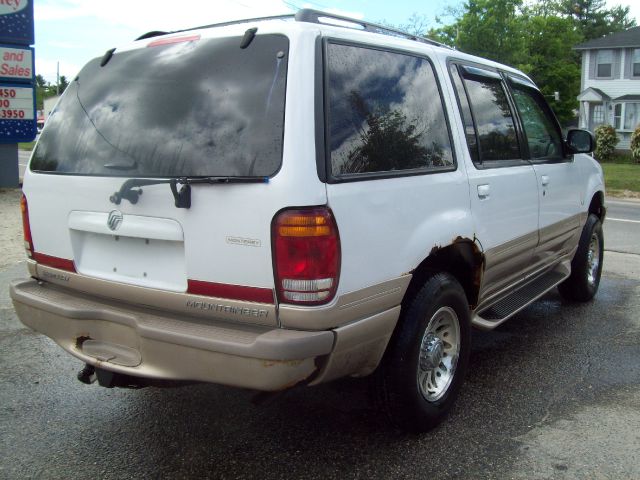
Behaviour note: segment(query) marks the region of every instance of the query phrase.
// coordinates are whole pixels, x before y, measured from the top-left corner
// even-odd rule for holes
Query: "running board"
[[[561,267],[550,271],[540,276],[489,306],[474,314],[472,320],[472,325],[483,330],[492,330],[535,301],[566,279],[570,274],[569,270]]]

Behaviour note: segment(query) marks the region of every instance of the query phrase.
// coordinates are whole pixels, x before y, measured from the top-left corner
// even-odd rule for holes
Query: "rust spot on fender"
[[[81,335],[76,338],[76,343],[75,345],[76,349],[81,350],[82,348],[83,343],[88,340],[91,340],[91,337],[88,335]]]

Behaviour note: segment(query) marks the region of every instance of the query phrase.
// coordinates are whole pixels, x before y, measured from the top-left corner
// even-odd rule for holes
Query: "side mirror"
[[[595,139],[592,133],[586,130],[578,129],[573,129],[568,131],[566,142],[570,154],[583,153],[591,153],[595,148],[596,144]]]

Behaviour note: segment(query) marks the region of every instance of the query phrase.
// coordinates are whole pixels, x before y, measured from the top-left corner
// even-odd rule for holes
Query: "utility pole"
[[[59,60],[57,63],[57,72],[56,91],[56,96],[59,96],[60,79],[59,68]]]

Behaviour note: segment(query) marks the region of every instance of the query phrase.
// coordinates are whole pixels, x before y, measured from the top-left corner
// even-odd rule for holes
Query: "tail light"
[[[23,229],[24,241],[24,245],[28,257],[32,259],[34,250],[31,231],[30,226],[27,200],[24,194],[23,194],[20,201],[20,204],[22,216]]]
[[[333,299],[337,288],[340,270],[340,242],[336,222],[330,210],[324,206],[314,208],[281,211],[273,220],[272,231],[276,288],[280,302],[303,305],[315,305],[327,303]]]

